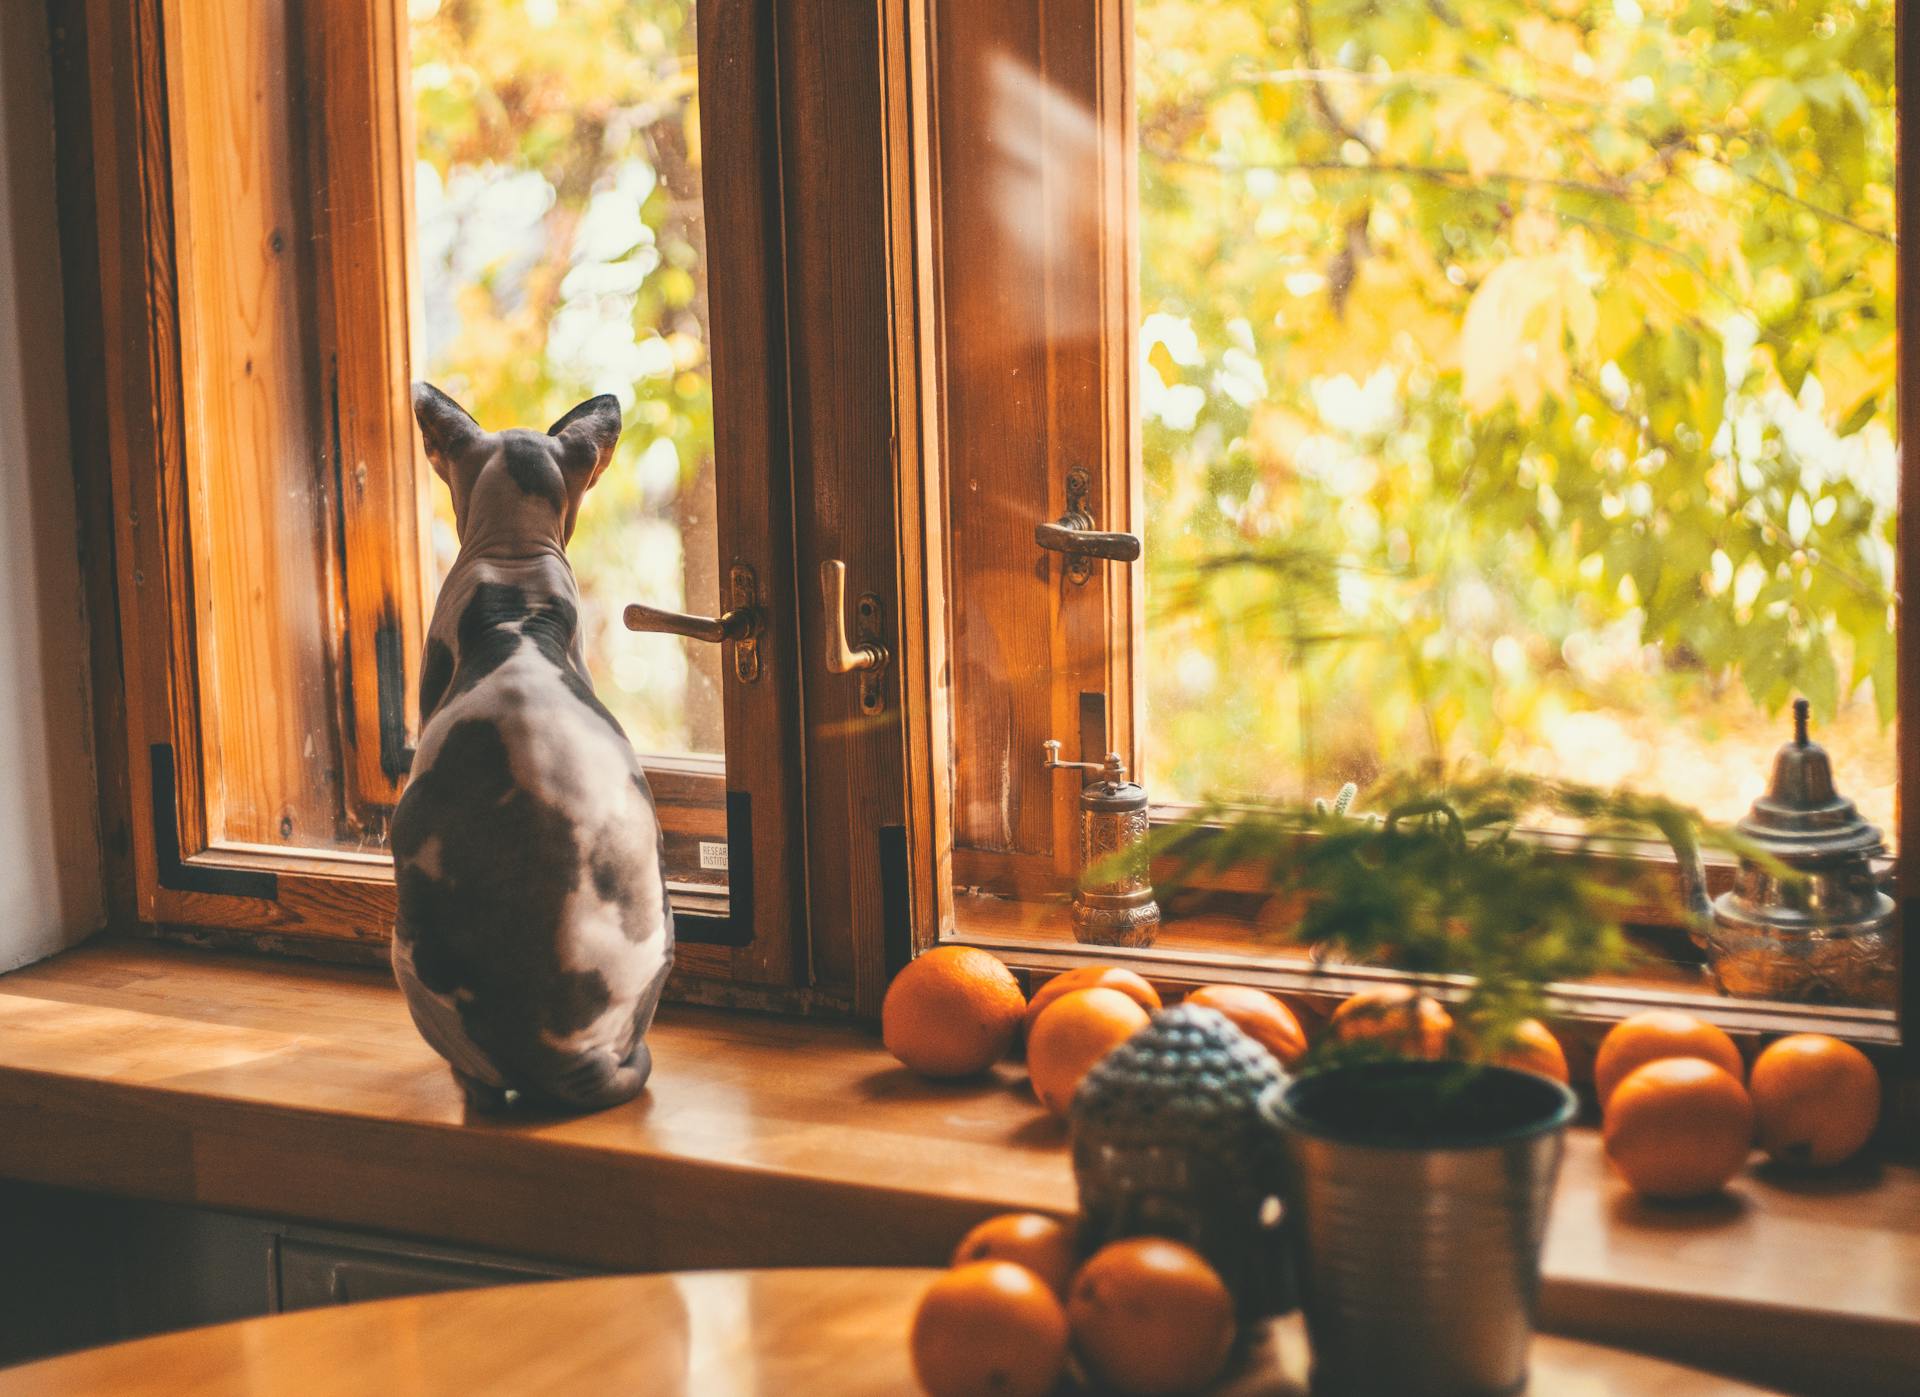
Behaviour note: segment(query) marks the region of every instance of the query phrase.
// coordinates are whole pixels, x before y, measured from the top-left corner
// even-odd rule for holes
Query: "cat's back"
[[[421,987],[459,1010],[476,1039],[573,1051],[592,1046],[618,1047],[642,999],[655,992],[671,953],[671,920],[660,862],[660,833],[649,789],[629,743],[570,659],[570,609],[562,628],[551,607],[536,608],[479,636],[469,626],[447,691],[424,726],[410,781],[396,809],[391,835],[399,897],[396,943]]]

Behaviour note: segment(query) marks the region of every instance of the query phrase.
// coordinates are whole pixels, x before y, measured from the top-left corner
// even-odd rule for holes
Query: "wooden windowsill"
[[[0,1176],[399,1233],[587,1265],[623,1269],[939,1263],[971,1221],[1010,1208],[1071,1212],[1075,1199],[1062,1128],[1036,1111],[1017,1065],[970,1086],[932,1087],[896,1067],[865,1029],[669,1005],[652,1038],[657,1069],[649,1093],[627,1107],[581,1119],[469,1120],[446,1070],[416,1036],[398,996],[382,974],[131,943],[90,945],[0,981]],[[1809,1184],[1751,1171],[1714,1205],[1664,1210],[1636,1202],[1607,1176],[1593,1131],[1573,1131],[1547,1249],[1543,1322],[1556,1331],[1634,1347],[1804,1390],[1890,1390],[1920,1363],[1920,1170],[1888,1164]]]

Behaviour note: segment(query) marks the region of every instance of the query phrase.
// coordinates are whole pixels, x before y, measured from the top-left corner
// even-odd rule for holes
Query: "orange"
[[[975,1226],[962,1240],[951,1259],[954,1266],[986,1260],[1003,1260],[1027,1267],[1058,1294],[1064,1294],[1074,1266],[1074,1237],[1071,1229],[1059,1220],[1034,1213],[1014,1213],[997,1216]]]
[[[1825,1035],[1799,1034],[1780,1039],[1765,1049],[1754,1062],[1749,1088],[1756,1114],[1759,1142],[1775,1159],[1788,1164],[1824,1166],[1839,1164],[1863,1148],[1878,1123],[1881,1093],[1877,1073],[1866,1055],[1851,1045]]]
[[[1262,1045],[1284,1066],[1291,1066],[1304,1055],[1308,1047],[1306,1035],[1294,1013],[1274,995],[1250,986],[1210,985],[1194,990],[1183,1002],[1217,1010],[1249,1037]]]
[[[1737,1081],[1744,1081],[1744,1065],[1736,1045],[1725,1032],[1688,1014],[1671,1010],[1648,1011],[1616,1024],[1604,1038],[1594,1064],[1594,1085],[1597,1098],[1604,1110],[1615,1087],[1630,1073],[1645,1063],[1668,1057],[1697,1057],[1719,1066]]]
[[[1752,1146],[1755,1111],[1744,1087],[1717,1064],[1695,1057],[1668,1057],[1639,1066],[1617,1084],[1604,1114],[1604,1143],[1607,1156],[1635,1191],[1653,1198],[1676,1199],[1707,1195],[1723,1187],[1745,1164]]]
[[[1132,1396],[1194,1392],[1207,1386],[1223,1368],[1235,1338],[1234,1304],[1226,1286],[1203,1258],[1185,1245],[1159,1238],[1143,1237],[1114,1242],[1098,1251],[1076,1274],[1067,1303],[1074,1345],[1089,1369],[1108,1389]]]
[[[1026,1001],[1013,974],[995,956],[973,947],[945,946],[930,950],[907,965],[890,984],[881,1010],[884,1046],[904,1065],[930,1078],[968,1077],[984,1071],[1007,1053],[1024,1015]]]
[[[1560,1043],[1546,1025],[1537,1019],[1528,1018],[1517,1025],[1509,1043],[1490,1058],[1494,1064],[1547,1076],[1564,1083],[1570,1080],[1568,1065]]]
[[[1121,990],[1100,986],[1068,992],[1055,1001],[1036,1022],[1027,1043],[1027,1066],[1036,1096],[1055,1115],[1064,1116],[1083,1077],[1101,1057],[1149,1023],[1148,1012]]]
[[[1042,1011],[1062,996],[1075,990],[1103,986],[1119,990],[1135,1000],[1141,1007],[1150,1013],[1163,1007],[1161,997],[1151,984],[1136,972],[1115,966],[1083,966],[1062,973],[1045,982],[1033,995],[1026,1010],[1025,1027],[1029,1036]]]
[[[1069,1329],[1059,1298],[1032,1271],[1008,1261],[981,1261],[955,1268],[936,1279],[922,1297],[913,1320],[910,1343],[914,1374],[929,1397],[1044,1397],[1057,1386],[1066,1366]]]
[[[1435,1060],[1445,1057],[1453,1026],[1451,1015],[1435,1000],[1406,986],[1392,986],[1362,991],[1350,997],[1335,1010],[1329,1025],[1337,1040],[1350,1043],[1363,1041],[1380,1042],[1399,1055]]]

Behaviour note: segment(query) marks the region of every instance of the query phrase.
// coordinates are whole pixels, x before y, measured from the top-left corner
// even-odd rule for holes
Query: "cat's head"
[[[432,385],[419,381],[412,386],[412,402],[432,466],[451,491],[457,531],[464,550],[516,557],[556,543],[563,548],[572,535],[584,494],[606,468],[623,427],[619,402],[609,393],[584,400],[542,432],[517,428],[488,433],[456,401]]]

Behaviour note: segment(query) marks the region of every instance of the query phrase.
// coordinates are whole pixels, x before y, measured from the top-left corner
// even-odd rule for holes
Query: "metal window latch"
[[[864,592],[856,603],[855,630],[851,641],[846,629],[845,566],[842,560],[826,559],[820,565],[824,611],[825,661],[828,671],[835,674],[860,673],[859,698],[861,713],[871,716],[883,711],[885,702],[882,678],[891,656],[881,637],[882,610],[878,595]]]
[[[1085,468],[1073,467],[1067,474],[1067,512],[1057,521],[1035,525],[1035,542],[1040,548],[1067,555],[1066,575],[1075,585],[1083,585],[1091,576],[1093,559],[1130,563],[1137,561],[1142,553],[1142,541],[1132,533],[1097,531],[1087,508],[1091,481]]]
[[[707,643],[732,642],[734,675],[742,684],[755,682],[761,673],[758,640],[764,626],[764,611],[758,598],[756,577],[752,567],[735,562],[729,572],[729,609],[716,618],[677,612],[638,603],[624,607],[623,622],[630,631],[672,634]]]

